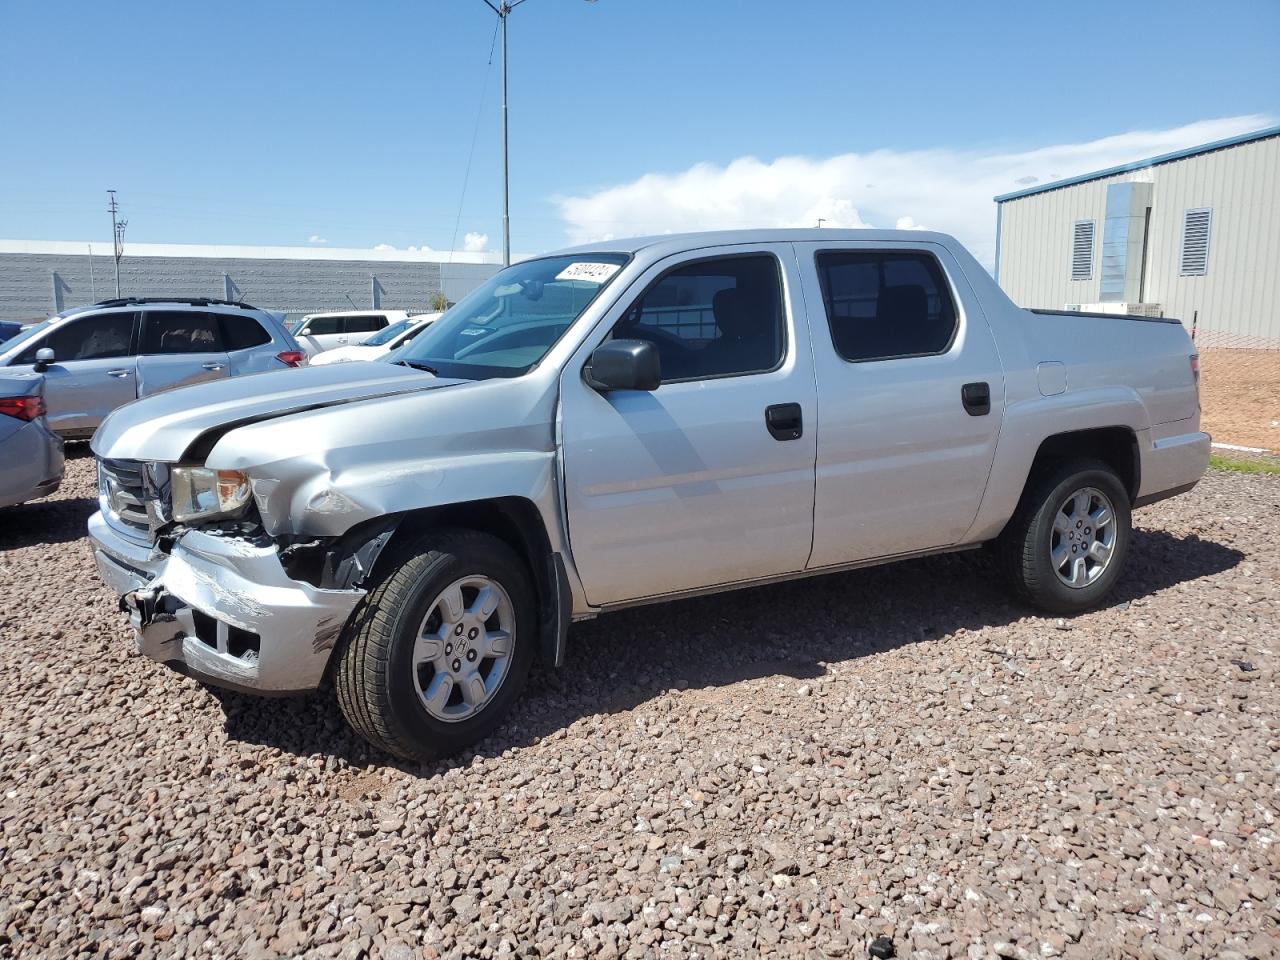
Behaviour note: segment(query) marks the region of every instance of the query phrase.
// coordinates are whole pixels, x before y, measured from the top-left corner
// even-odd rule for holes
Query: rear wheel
[[[427,536],[401,554],[398,566],[370,592],[336,651],[335,682],[339,704],[351,727],[379,748],[407,759],[425,761],[452,754],[480,740],[496,727],[521,691],[531,663],[536,629],[535,594],[523,561],[505,543],[489,535],[466,531],[441,531]]]
[[[1079,460],[1059,464],[1031,484],[997,546],[1000,562],[1011,588],[1023,599],[1051,613],[1077,613],[1099,604],[1112,589],[1122,570],[1131,534],[1131,517],[1127,490],[1113,469],[1101,461]]]

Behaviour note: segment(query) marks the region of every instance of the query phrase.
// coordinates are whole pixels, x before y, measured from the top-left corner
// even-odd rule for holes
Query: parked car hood
[[[351,346],[341,347],[319,353],[309,361],[309,365],[324,366],[332,363],[347,362],[357,360],[371,360],[390,351],[386,346],[379,346],[351,345]]]
[[[179,462],[193,445],[209,432],[223,433],[227,428],[313,409],[453,385],[462,381],[437,378],[419,370],[390,364],[353,362],[316,367],[307,367],[215,381],[173,390],[126,404],[110,414],[95,433],[90,447],[100,458]]]

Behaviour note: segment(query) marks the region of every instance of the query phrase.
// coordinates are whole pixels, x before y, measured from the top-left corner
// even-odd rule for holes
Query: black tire
[[[525,563],[507,544],[487,534],[461,530],[439,530],[423,537],[394,556],[387,575],[370,591],[347,626],[335,652],[334,684],[339,705],[351,728],[379,749],[409,760],[425,762],[454,754],[484,738],[500,723],[523,688],[532,661],[537,640],[536,595]],[[412,662],[417,631],[441,591],[457,580],[474,574],[496,581],[509,595],[516,619],[509,665],[504,679],[483,707],[466,719],[450,722],[430,715],[419,697]]]
[[[997,543],[997,561],[1012,592],[1027,603],[1053,614],[1075,614],[1094,607],[1103,601],[1121,575],[1131,536],[1130,497],[1122,481],[1110,466],[1098,460],[1073,460],[1053,464],[1031,479],[1015,513]],[[1116,526],[1110,559],[1096,579],[1084,586],[1074,587],[1063,582],[1055,571],[1050,555],[1055,517],[1061,506],[1074,491],[1090,487],[1100,491],[1111,501]]]

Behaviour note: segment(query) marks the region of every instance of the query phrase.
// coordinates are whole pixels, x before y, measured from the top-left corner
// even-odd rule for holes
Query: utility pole
[[[507,20],[512,10],[526,0],[499,0],[496,4],[490,0],[482,0],[500,19],[502,58],[501,77],[502,96],[501,113],[501,122],[502,134],[501,138],[503,182],[503,266],[510,266],[509,172],[508,137]],[[585,0],[592,4],[596,0]]]
[[[109,199],[109,211],[112,217],[112,224],[115,271],[115,295],[118,300],[121,296],[120,275],[120,263],[123,253],[123,239],[128,220],[117,220],[118,207],[115,189],[108,189]]]
[[[490,0],[482,0],[499,17],[501,36],[501,137],[503,192],[503,266],[510,266],[509,176],[508,127],[507,34],[507,20],[513,8],[526,0],[500,0],[496,5]]]

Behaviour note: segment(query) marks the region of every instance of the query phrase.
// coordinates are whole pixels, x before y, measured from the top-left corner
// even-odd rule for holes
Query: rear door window
[[[145,312],[144,317],[144,331],[142,353],[149,355],[219,352],[223,350],[216,315],[202,311],[160,310]]]
[[[49,334],[31,344],[14,362],[20,364],[35,363],[38,350],[47,347],[53,349],[56,363],[130,356],[134,327],[135,313],[121,312],[85,316],[62,322]]]
[[[385,316],[369,315],[360,316],[350,316],[345,318],[344,332],[351,333],[367,333],[380,330],[388,324]]]
[[[948,351],[957,329],[957,313],[948,283],[935,256],[922,251],[845,251],[820,251],[815,257],[833,344],[842,359],[858,362],[933,355]]]
[[[231,351],[246,349],[271,342],[272,336],[255,317],[245,314],[217,314],[222,341],[226,350]]]

